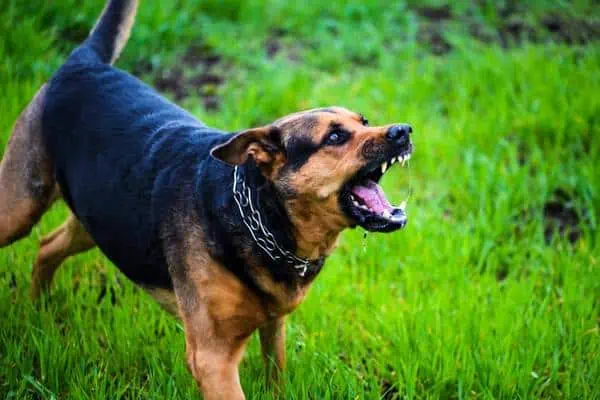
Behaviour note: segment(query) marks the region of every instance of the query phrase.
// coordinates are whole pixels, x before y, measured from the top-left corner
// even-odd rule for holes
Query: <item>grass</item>
[[[598,231],[600,204],[600,46],[592,30],[572,31],[598,22],[600,8],[592,2],[527,1],[510,11],[512,2],[425,2],[429,8],[451,14],[439,21],[428,20],[420,2],[410,0],[383,7],[374,1],[308,1],[300,5],[284,1],[192,1],[168,2],[143,1],[134,33],[119,65],[155,83],[179,69],[192,76],[200,66],[180,62],[190,47],[218,56],[218,72],[225,82],[206,89],[219,100],[217,112],[203,108],[202,93],[185,80],[183,104],[206,123],[231,131],[264,123],[297,109],[336,104],[363,112],[375,124],[400,120],[412,123],[416,150],[410,170],[393,170],[382,183],[397,203],[412,189],[407,229],[388,235],[348,231],[305,301],[289,320],[286,399],[508,398],[600,398],[600,237]],[[27,295],[39,238],[65,219],[65,206],[57,205],[27,239],[0,252],[0,397],[8,399],[198,398],[196,387],[185,366],[183,328],[129,282],[96,250],[69,260],[58,275],[50,296],[33,305]],[[102,7],[101,1],[8,2],[0,11],[0,150],[6,146],[12,124],[32,96],[87,31]],[[257,338],[252,339],[240,371],[247,398],[267,398]],[[563,33],[544,28],[549,14],[566,20]],[[524,21],[527,28],[515,36],[505,29],[507,19]],[[279,51],[269,55],[265,43],[274,42]]]

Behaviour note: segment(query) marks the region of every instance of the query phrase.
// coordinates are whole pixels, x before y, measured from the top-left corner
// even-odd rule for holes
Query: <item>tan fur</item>
[[[269,126],[247,130],[217,148],[212,154],[232,164],[242,164],[248,156],[252,156],[265,176],[283,193],[294,193],[284,200],[284,204],[291,219],[298,248],[298,256],[310,259],[316,259],[328,255],[333,249],[342,230],[350,226],[351,222],[340,208],[338,198],[341,187],[367,163],[363,152],[366,146],[384,145],[386,133],[391,125],[376,127],[365,126],[361,115],[341,107],[329,107],[309,110],[292,114],[276,120],[271,126],[277,128],[281,133],[281,140],[285,146],[295,137],[302,136],[315,144],[320,144],[329,132],[331,124],[336,124],[352,134],[350,140],[340,146],[321,146],[300,169],[286,174],[280,174],[286,160],[283,151],[267,153],[259,142],[265,139],[270,131]]]
[[[368,141],[384,142],[385,133],[389,127],[365,127],[353,118],[343,118],[335,114],[325,113],[319,113],[318,124],[309,132],[304,132],[305,135],[309,135],[314,143],[320,143],[326,134],[331,123],[338,123],[345,129],[351,132],[352,136],[348,142],[340,146],[325,146],[311,156],[310,160],[291,176],[287,181],[294,189],[296,193],[307,196],[313,195],[319,199],[325,199],[339,191],[343,184],[360,170],[364,166],[366,161],[362,154],[362,149]]]
[[[41,244],[36,261],[33,267],[32,276],[31,297],[36,300],[41,294],[50,287],[54,274],[65,260],[69,257],[88,250],[95,247],[95,243],[81,224],[74,215],[70,215],[62,226],[42,239]]]
[[[292,287],[280,282],[275,282],[271,277],[269,273],[264,270],[260,265],[253,268],[253,276],[260,289],[267,293],[272,297],[270,302],[264,305],[264,313],[270,319],[282,317],[294,311],[301,303],[306,296],[311,284],[302,284]]]
[[[186,334],[186,351],[189,368],[203,393],[205,399],[243,399],[244,397],[239,381],[238,368],[247,340],[251,333],[264,322],[266,318],[259,299],[232,274],[223,267],[212,260],[199,249],[195,249],[186,259],[186,268],[188,272],[187,282],[174,283]]]
[[[280,177],[286,189],[292,191],[296,194],[284,202],[291,219],[300,256],[311,259],[329,255],[336,245],[340,233],[352,224],[340,208],[338,198],[339,192],[343,185],[363,167],[367,161],[363,155],[363,149],[368,144],[383,143],[390,125],[379,127],[363,126],[361,115],[339,107],[330,108],[310,110],[279,119],[273,124],[283,131],[283,140],[287,142],[294,135],[304,135],[310,137],[313,143],[321,143],[331,124],[336,123],[351,133],[351,140],[340,146],[323,146],[298,170],[286,176]],[[303,125],[302,120],[311,120]],[[297,129],[304,126],[304,131]]]
[[[326,199],[318,201],[311,199],[302,198],[292,199],[287,202],[287,207],[293,226],[293,230],[298,249],[297,253],[302,257],[310,259],[316,259],[330,254],[337,244],[338,239],[341,232],[350,225],[350,222],[344,214],[339,209],[338,200],[336,196],[331,196]]]
[[[283,327],[284,316],[294,310],[304,297],[309,285],[300,284],[294,289],[272,279],[262,266],[251,263],[253,277],[260,289],[269,294],[268,298],[260,297],[251,289],[244,284],[224,266],[213,260],[209,254],[205,237],[200,226],[194,223],[194,215],[174,215],[170,220],[172,225],[183,234],[183,247],[168,254],[169,263],[177,264],[179,258],[184,265],[185,275],[173,274],[173,281],[179,309],[179,315],[183,321],[186,334],[186,349],[189,368],[206,398],[243,398],[238,376],[238,365],[248,338],[255,330],[260,329],[266,369],[271,382],[275,383],[285,363],[285,331]],[[249,260],[255,259],[249,250],[241,256]],[[275,368],[270,368],[275,361]]]
[[[46,84],[38,92],[26,109],[21,114],[14,127],[0,166],[0,247],[6,246],[28,234],[33,226],[57,196],[56,186],[54,178],[52,160],[43,146],[41,132],[41,119],[46,91]]]

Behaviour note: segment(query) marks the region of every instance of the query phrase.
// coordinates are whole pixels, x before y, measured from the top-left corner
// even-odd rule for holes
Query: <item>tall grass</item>
[[[207,1],[143,2],[135,31],[119,65],[131,71],[148,61],[156,71],[172,68],[189,46],[207,46],[222,57],[226,81],[218,90],[220,111],[208,112],[195,97],[184,99],[185,106],[210,125],[232,131],[261,124],[298,109],[336,104],[363,112],[374,124],[405,120],[414,126],[415,153],[409,170],[392,170],[382,183],[395,203],[411,193],[407,229],[388,235],[348,231],[300,309],[290,317],[288,341],[289,363],[285,399],[407,398],[600,398],[600,280],[598,166],[600,159],[600,48],[596,41],[583,46],[526,43],[508,49],[475,41],[458,22],[446,32],[453,51],[440,57],[431,55],[416,35],[422,23],[412,0],[384,6],[376,1],[361,2]],[[96,250],[68,261],[57,277],[52,294],[36,306],[27,298],[31,269],[40,236],[64,220],[66,209],[58,204],[28,238],[0,252],[0,394],[9,399],[46,398],[188,398],[197,396],[196,386],[185,367],[183,328],[129,282]],[[89,29],[101,8],[101,1],[79,2],[68,0],[24,3],[10,0],[0,11],[0,154],[8,139],[13,122],[35,92]],[[249,398],[267,398],[257,340],[253,339],[242,365],[242,383]],[[540,2],[528,2],[522,17],[534,20],[557,10],[567,15],[596,17],[600,10],[591,2]],[[562,206],[576,214],[581,235],[574,244],[557,232],[543,209],[564,192]],[[479,7],[461,1],[450,6],[456,22],[468,14],[493,30],[502,22],[499,2],[482,2]],[[280,30],[282,51],[273,58],[266,57],[265,41]],[[144,77],[152,82],[155,71]]]

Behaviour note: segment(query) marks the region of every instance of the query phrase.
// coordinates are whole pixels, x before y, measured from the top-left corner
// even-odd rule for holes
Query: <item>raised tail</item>
[[[124,47],[130,35],[134,20],[138,4],[138,0],[109,0],[106,5],[94,28],[91,31],[89,36],[80,47],[78,50],[91,50],[98,59],[102,62],[111,64],[116,61]],[[77,50],[74,55],[78,53]]]

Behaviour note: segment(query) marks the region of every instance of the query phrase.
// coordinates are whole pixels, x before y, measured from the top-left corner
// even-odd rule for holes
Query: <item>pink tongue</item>
[[[370,180],[369,180],[362,185],[357,185],[352,188],[352,193],[357,197],[369,208],[378,214],[382,214],[387,209],[390,213],[394,209],[387,199],[383,191],[378,184]]]

